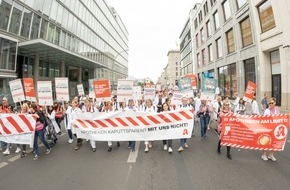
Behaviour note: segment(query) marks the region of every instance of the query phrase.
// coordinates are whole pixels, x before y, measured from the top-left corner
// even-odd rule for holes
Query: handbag
[[[39,121],[36,122],[35,130],[38,131],[42,130],[44,127],[43,123],[42,123]]]
[[[64,117],[63,112],[60,111],[55,113],[55,118],[58,119],[62,119]]]

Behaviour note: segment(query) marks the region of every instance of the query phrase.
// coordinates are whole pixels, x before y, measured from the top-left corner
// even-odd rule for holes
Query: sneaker
[[[68,142],[70,144],[74,143],[73,142],[73,139],[69,139]]]
[[[148,146],[150,147],[148,148],[152,148],[152,143],[150,141]]]
[[[274,161],[275,163],[276,159],[273,155],[269,155],[268,158],[270,160]]]
[[[167,150],[167,145],[165,143],[164,148],[164,150]]]
[[[217,153],[220,154],[221,154],[221,150],[219,149],[217,149]]]
[[[21,150],[20,147],[17,147],[16,151],[14,152],[16,153],[20,153]]]
[[[95,152],[96,152],[96,148],[92,148],[92,151]]]
[[[51,150],[51,148],[46,150],[46,154],[50,154]]]
[[[232,160],[232,156],[229,154],[227,155],[228,159]]]
[[[120,147],[120,142],[117,142],[117,147]]]
[[[112,151],[112,147],[109,147],[108,150],[108,152],[111,152]]]
[[[169,153],[172,153],[173,151],[171,147],[169,147],[168,150]]]
[[[79,150],[80,148],[80,144],[78,142],[75,147],[75,150]]]
[[[7,149],[2,153],[5,155],[9,155],[10,154],[10,150],[8,149]]]
[[[268,157],[266,155],[262,155],[261,158],[265,161],[269,160],[268,159]]]
[[[180,148],[177,150],[180,152],[184,151],[183,147],[181,145]]]
[[[145,145],[145,152],[146,154],[149,150],[148,145]]]
[[[22,151],[21,156],[21,158],[25,157],[27,155],[26,151]]]
[[[38,160],[39,158],[38,154],[37,156],[36,154],[33,158],[33,160]]]
[[[189,147],[187,143],[185,143],[184,146],[186,148],[188,148]]]

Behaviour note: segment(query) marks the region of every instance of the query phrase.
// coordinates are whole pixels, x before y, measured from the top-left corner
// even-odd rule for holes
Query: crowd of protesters
[[[21,105],[21,113],[32,114],[37,114],[36,128],[34,137],[33,150],[34,155],[33,159],[37,160],[39,156],[38,137],[44,145],[46,149],[46,154],[50,154],[51,148],[57,144],[58,137],[61,133],[62,121],[65,128],[62,131],[66,131],[68,136],[68,143],[72,144],[76,140],[75,146],[74,150],[79,150],[86,139],[78,138],[74,129],[73,121],[76,117],[76,112],[81,111],[85,113],[127,111],[132,111],[157,112],[155,113],[192,108],[194,111],[194,116],[193,137],[195,134],[195,127],[196,123],[200,123],[201,128],[201,132],[200,136],[203,141],[206,137],[207,131],[212,130],[216,132],[220,136],[222,128],[220,117],[227,113],[235,113],[243,115],[260,115],[259,106],[255,98],[251,103],[245,102],[242,98],[238,97],[238,93],[234,93],[234,100],[230,101],[226,96],[223,100],[221,96],[217,96],[214,101],[202,100],[198,92],[195,97],[183,97],[179,105],[173,105],[171,102],[172,94],[166,90],[157,92],[155,100],[147,99],[141,99],[137,101],[131,99],[127,102],[117,102],[117,97],[113,96],[111,101],[96,103],[90,98],[83,96],[74,98],[70,101],[66,101],[62,103],[56,101],[53,106],[43,107],[35,103],[25,103]],[[266,94],[261,102],[261,109],[264,115],[270,115],[280,113],[276,103],[276,99],[271,97],[268,101]],[[0,113],[13,113],[13,107],[9,105],[7,98],[4,97],[0,106]],[[173,146],[172,139],[162,140],[164,150],[171,154],[174,150]],[[0,142],[3,155],[10,155],[11,144]],[[277,161],[273,152],[263,152],[261,158],[266,161],[267,160]],[[188,148],[187,139],[180,139],[177,151],[181,152]],[[15,145],[16,149],[15,153],[20,153],[22,157],[26,156],[26,145]],[[153,141],[144,141],[144,150],[146,153],[153,148]],[[128,148],[135,153],[135,141],[128,141]],[[91,146],[92,151],[95,152],[97,148],[95,140],[88,140]],[[108,141],[108,152],[113,151],[113,141]],[[228,159],[233,159],[230,150],[230,146],[226,146]],[[217,153],[221,155],[221,141],[219,138],[217,149]],[[120,142],[116,142],[116,146],[120,148]]]

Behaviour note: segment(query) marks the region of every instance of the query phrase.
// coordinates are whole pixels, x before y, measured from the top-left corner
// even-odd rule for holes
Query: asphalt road
[[[45,156],[45,147],[40,148],[40,159],[34,162],[32,153],[28,154],[25,158],[20,158],[19,154],[14,153],[8,156],[0,155],[0,190],[116,190],[183,190],[205,189],[222,190],[228,189],[243,190],[270,190],[274,189],[285,190],[290,189],[290,142],[287,142],[284,152],[276,153],[277,162],[267,161],[263,161],[260,157],[262,153],[257,151],[232,149],[232,160],[227,159],[226,154],[226,148],[222,146],[222,155],[216,153],[218,138],[213,131],[208,131],[206,140],[201,140],[199,130],[198,133],[188,141],[189,147],[181,153],[177,152],[179,141],[174,139],[173,145],[174,151],[172,155],[163,150],[163,145],[161,141],[154,141],[152,149],[147,153],[144,152],[144,146],[143,142],[137,143],[140,145],[134,154],[130,153],[127,142],[121,142],[121,147],[117,148],[115,143],[114,143],[112,152],[107,152],[107,142],[97,142],[97,152],[91,152],[89,143],[85,142],[79,151],[74,150],[75,141],[73,144],[68,144],[66,134],[63,135],[57,145],[52,150],[51,154]],[[10,151],[14,152],[15,146]]]

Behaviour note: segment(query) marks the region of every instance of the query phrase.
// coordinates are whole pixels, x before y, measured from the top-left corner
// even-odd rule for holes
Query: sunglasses
[[[269,102],[269,104],[274,104],[274,102]]]

